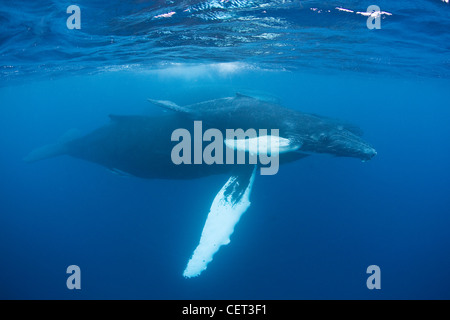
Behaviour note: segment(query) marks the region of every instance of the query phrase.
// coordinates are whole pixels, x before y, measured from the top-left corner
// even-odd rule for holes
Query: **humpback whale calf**
[[[266,129],[275,128],[279,129],[280,136],[289,139],[292,145],[301,145],[300,152],[326,153],[338,156],[359,158],[363,160],[369,160],[376,155],[375,149],[362,139],[362,131],[357,127],[347,123],[313,114],[309,114],[286,108],[274,103],[239,94],[235,96],[213,100],[186,106],[179,106],[172,102],[168,101],[149,100],[152,104],[184,114],[192,119],[199,119],[213,127],[223,130],[230,128],[241,128],[245,130],[250,128],[259,129]]]
[[[194,134],[194,121],[202,121],[205,130],[214,128],[224,132],[228,129],[256,130],[265,129],[278,129],[279,138],[287,142],[287,147],[277,155],[281,164],[298,160],[315,153],[324,153],[342,157],[351,157],[367,161],[376,155],[375,149],[361,138],[362,132],[358,127],[333,119],[285,108],[276,103],[262,100],[240,94],[235,96],[212,100],[186,106],[180,106],[170,101],[148,100],[153,104],[173,112],[150,116],[138,115],[110,115],[110,123],[84,136],[78,137],[69,134],[56,143],[39,148],[31,152],[24,160],[31,162],[62,155],[67,155],[96,163],[114,172],[119,172],[146,179],[190,179],[219,174],[228,174],[229,178],[213,201],[202,232],[199,243],[188,263],[183,275],[188,278],[198,276],[207,266],[221,246],[229,243],[236,224],[250,205],[249,199],[257,168],[261,164],[205,164],[175,164],[171,157],[175,143],[172,138],[173,131],[182,128]],[[247,153],[251,152],[249,146],[251,139],[243,137],[248,142],[239,144],[239,139],[231,141],[224,138],[223,147],[229,149],[243,149]]]

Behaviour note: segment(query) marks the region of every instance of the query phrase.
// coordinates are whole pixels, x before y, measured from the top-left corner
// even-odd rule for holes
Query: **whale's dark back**
[[[189,165],[175,165],[171,159],[171,152],[175,142],[171,142],[171,134],[175,129],[192,127],[192,121],[180,115],[172,114],[155,117],[141,116],[122,116],[110,115],[111,123],[98,129],[83,137],[67,143],[67,154],[71,156],[99,164],[111,169],[116,169],[143,178],[188,179],[227,172],[230,168],[223,166]]]

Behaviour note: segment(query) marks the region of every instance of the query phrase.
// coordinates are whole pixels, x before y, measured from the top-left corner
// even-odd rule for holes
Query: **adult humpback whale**
[[[362,133],[359,128],[336,120],[288,109],[277,104],[238,94],[234,97],[222,98],[182,107],[170,101],[148,100],[152,103],[175,112],[156,116],[144,116],[136,115],[128,116],[110,115],[110,123],[82,137],[76,138],[65,138],[57,143],[39,148],[30,153],[24,160],[30,162],[61,155],[68,155],[99,164],[113,171],[124,172],[134,176],[149,179],[191,179],[216,174],[227,174],[231,176],[213,200],[199,243],[187,265],[184,276],[189,277],[197,276],[204,270],[221,245],[228,244],[235,225],[250,205],[249,198],[256,172],[254,165],[244,164],[207,164],[175,165],[171,158],[171,152],[175,142],[170,138],[175,129],[184,128],[191,132],[194,120],[201,120],[205,128],[230,129],[278,129],[280,137],[294,147],[278,157],[281,163],[294,161],[314,153],[328,153],[336,156],[353,157],[366,161],[376,155],[376,151],[361,138]],[[223,143],[225,148],[236,148],[236,144],[231,144],[226,139]]]

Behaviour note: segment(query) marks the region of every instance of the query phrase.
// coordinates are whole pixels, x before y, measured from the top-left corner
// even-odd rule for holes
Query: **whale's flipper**
[[[41,160],[58,156],[64,154],[66,151],[63,145],[56,143],[58,144],[52,144],[41,147],[34,150],[26,156],[23,160],[26,162],[33,162]]]
[[[34,150],[26,156],[23,160],[27,162],[33,162],[62,155],[64,155],[67,151],[66,143],[75,139],[80,136],[80,132],[76,129],[72,129],[67,132],[59,139],[57,143],[43,146]]]
[[[247,90],[241,91],[235,93],[235,99],[244,98],[249,98],[253,99],[270,103],[280,104],[280,98],[277,97],[273,95],[269,94],[265,92],[261,92],[252,90],[252,91]]]
[[[225,139],[224,142],[226,146],[232,149],[239,151],[243,151],[248,152],[253,155],[264,154],[280,154],[295,151],[301,148],[302,144],[294,139],[290,139],[277,136],[268,135],[251,138],[237,139]]]
[[[256,167],[246,166],[237,173],[231,176],[215,197],[203,229],[200,241],[185,269],[183,275],[188,278],[199,276],[207,267],[208,263],[212,260],[214,255],[222,245],[227,245],[230,241],[230,237],[234,230],[235,226],[244,212],[249,208],[250,204],[249,198],[256,172]]]
[[[164,100],[159,100],[147,99],[149,102],[162,108],[172,110],[177,112],[186,113],[191,113],[192,111],[186,107],[180,106],[173,102]]]

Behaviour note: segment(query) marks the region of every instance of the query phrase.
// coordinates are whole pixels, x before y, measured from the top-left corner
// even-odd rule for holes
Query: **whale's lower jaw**
[[[256,172],[256,166],[250,177],[246,176],[235,175],[231,176],[215,197],[203,229],[199,243],[188,263],[183,275],[187,278],[198,277],[207,267],[208,263],[212,261],[214,255],[222,245],[227,245],[230,241],[230,237],[242,215],[250,206],[249,198]],[[245,191],[241,192],[240,187],[246,186]]]

